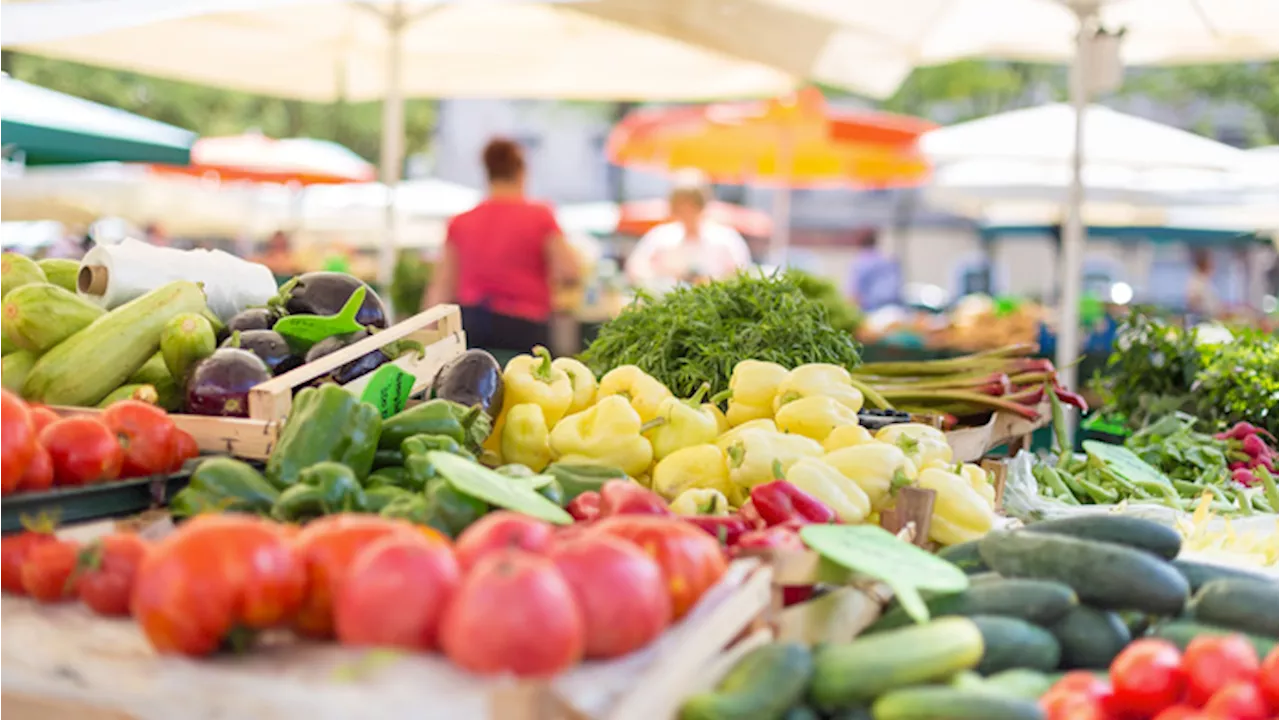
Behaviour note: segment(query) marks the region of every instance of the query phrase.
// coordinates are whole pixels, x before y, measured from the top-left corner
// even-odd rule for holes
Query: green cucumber
[[[45,275],[47,282],[58,286],[73,293],[77,291],[78,279],[80,268],[80,263],[74,260],[59,258],[45,258],[36,262]]]
[[[23,384],[38,359],[37,355],[29,351],[21,350],[3,356],[0,360],[0,382],[3,388],[21,396]]]
[[[184,401],[183,390],[170,375],[161,353],[157,352],[153,355],[134,373],[126,380],[126,384],[146,384],[154,387],[158,396],[157,405],[166,410],[172,412],[180,410]]]
[[[136,400],[154,405],[158,403],[158,394],[155,388],[148,384],[125,384],[110,393],[98,403],[98,407],[104,409],[119,401],[126,400]]]
[[[106,313],[102,308],[63,288],[47,283],[33,283],[19,287],[8,294],[0,305],[0,327],[4,335],[20,347],[38,353],[43,353],[86,327]]]
[[[1069,587],[1057,582],[1021,579],[992,579],[971,587],[959,593],[935,596],[927,601],[930,617],[986,615],[1011,616],[1044,626],[1055,622],[1077,603],[1076,595]],[[901,607],[887,612],[863,632],[868,634],[904,626],[914,622]]]
[[[996,673],[986,678],[981,689],[1012,698],[1036,701],[1052,687],[1053,681],[1050,676],[1038,671],[1026,668],[1013,668],[1008,670]]]
[[[1126,627],[1131,637],[1139,637],[1145,634],[1153,621],[1153,617],[1139,611],[1122,611],[1115,613]]]
[[[1122,515],[1084,515],[1039,521],[1027,527],[1029,531],[1063,535],[1088,540],[1118,544],[1152,553],[1166,560],[1175,559],[1181,550],[1182,537],[1174,528],[1146,519]]]
[[[6,297],[11,291],[26,284],[47,282],[47,277],[34,259],[12,252],[5,252],[0,255],[0,298]]]
[[[195,364],[213,354],[217,348],[216,335],[214,328],[208,319],[198,312],[187,312],[172,317],[164,327],[160,339],[160,349],[170,376],[179,382],[184,382],[188,374]]]
[[[1175,615],[1182,611],[1189,593],[1187,581],[1168,563],[1149,553],[1118,545],[1045,533],[1018,531],[990,533],[979,542],[983,559],[996,571],[1005,576],[1059,581],[1072,588],[1082,603],[1105,609],[1138,610],[1157,615]]]
[[[164,326],[174,315],[197,311],[204,306],[205,297],[198,284],[186,281],[174,281],[147,293],[105,314],[43,355],[37,362],[24,384],[24,398],[45,404],[94,406],[140,368],[159,348],[160,336]]]
[[[679,712],[679,720],[780,720],[802,697],[813,673],[814,663],[809,650],[799,643],[772,643],[750,651],[730,670],[713,691],[695,695],[686,700]]]
[[[814,676],[809,697],[820,708],[833,710],[865,703],[892,689],[943,679],[961,671],[975,668],[983,657],[983,636],[974,622],[968,618],[952,617],[856,639],[849,643],[827,646],[816,652]]]
[[[1191,592],[1195,592],[1208,582],[1222,578],[1230,578],[1266,581],[1268,579],[1256,573],[1225,566],[1186,560],[1175,559],[1172,564],[1185,578],[1188,582]]]
[[[877,699],[872,707],[873,720],[1044,720],[1045,715],[1034,700],[1016,699],[978,690],[966,690],[940,686],[921,686],[892,691]]]
[[[782,720],[822,720],[822,716],[815,710],[807,706],[800,705],[791,708],[782,716]]]
[[[1060,667],[1064,669],[1104,669],[1109,667],[1111,662],[1132,639],[1131,633],[1118,614],[1082,605],[1074,608],[1049,629],[1058,641],[1061,651]]]
[[[957,566],[967,574],[983,573],[989,570],[978,551],[978,541],[974,540],[943,548],[936,554],[941,558]]]
[[[1274,582],[1263,579],[1233,579],[1223,578],[1206,583],[1192,599],[1188,609],[1192,618],[1199,622],[1211,624],[1265,637],[1277,637],[1280,633],[1280,587]]]
[[[1261,659],[1278,646],[1275,637],[1263,637],[1212,625],[1183,620],[1170,620],[1155,625],[1150,632],[1152,636],[1168,640],[1178,646],[1183,651],[1194,638],[1205,635],[1218,636],[1237,634],[1246,638],[1254,647]]]
[[[979,628],[983,641],[983,657],[976,669],[979,674],[989,675],[1015,668],[1025,668],[1046,672],[1057,669],[1060,659],[1060,647],[1054,636],[1045,629],[1016,618],[995,616],[975,616],[970,618]]]

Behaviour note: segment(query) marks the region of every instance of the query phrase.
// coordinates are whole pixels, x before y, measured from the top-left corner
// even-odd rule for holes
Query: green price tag
[[[895,536],[882,528],[869,525],[807,525],[800,530],[802,541],[824,558],[850,570],[882,581],[892,589],[905,611],[917,622],[928,622],[929,613],[918,591],[923,590],[948,593],[961,592],[969,586],[968,577],[955,565]]]
[[[379,409],[381,416],[385,419],[403,410],[411,393],[415,377],[393,364],[385,364],[376,370],[371,376],[361,395],[361,401],[372,404]]]
[[[522,513],[558,525],[569,525],[574,522],[573,517],[561,507],[539,494],[529,482],[515,481],[477,463],[446,452],[432,451],[427,456],[442,477],[460,491],[498,507]]]
[[[272,329],[286,338],[291,345],[307,348],[331,336],[353,333],[364,329],[354,320],[366,296],[367,289],[363,285],[355,290],[339,312],[332,316],[302,315],[291,315],[280,319],[274,324]]]

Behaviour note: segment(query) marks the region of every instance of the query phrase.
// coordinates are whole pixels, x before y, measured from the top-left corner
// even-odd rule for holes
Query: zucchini
[[[1175,560],[1171,563],[1184,577],[1188,582],[1191,592],[1196,592],[1205,584],[1213,580],[1224,578],[1229,578],[1267,581],[1268,579],[1256,573],[1225,566],[1186,560]]]
[[[1074,517],[1057,518],[1034,523],[1026,528],[1032,532],[1042,532],[1122,545],[1151,553],[1166,560],[1173,560],[1181,551],[1182,537],[1174,528],[1146,519],[1122,515],[1084,515]]]
[[[0,382],[3,388],[20,396],[22,392],[22,387],[25,380],[38,358],[34,353],[24,350],[20,350],[4,355],[0,362]]]
[[[154,386],[158,399],[156,404],[167,411],[174,412],[180,410],[185,399],[183,390],[174,380],[169,373],[161,353],[157,352],[153,355],[134,373],[126,380],[126,384],[142,384]]]
[[[1197,621],[1265,637],[1277,637],[1280,633],[1280,586],[1264,579],[1237,579],[1223,578],[1206,583],[1192,599],[1188,609],[1191,617]]]
[[[170,376],[179,382],[185,383],[188,375],[195,364],[213,354],[217,348],[216,333],[210,321],[201,314],[194,312],[188,312],[173,316],[163,328],[160,338],[159,347]]]
[[[47,282],[47,278],[35,260],[23,255],[13,252],[4,252],[0,257],[0,298],[6,297],[11,291],[26,284]]]
[[[978,551],[978,541],[974,540],[943,548],[936,554],[941,558],[955,565],[969,575],[986,572],[989,570]]]
[[[1044,533],[1020,531],[990,533],[980,541],[980,551],[984,560],[996,571],[1005,576],[1058,581],[1072,588],[1082,603],[1105,609],[1138,610],[1157,615],[1175,615],[1182,611],[1189,593],[1187,581],[1168,563],[1148,553],[1119,545]]]
[[[803,696],[813,672],[814,664],[812,656],[806,647],[797,643],[773,643],[751,650],[725,675],[714,691],[694,695],[685,701],[679,712],[679,720],[781,720]]]
[[[73,293],[77,291],[80,263],[75,260],[59,258],[45,258],[36,262],[45,275],[47,282],[60,287]]]
[[[983,643],[983,657],[976,669],[979,674],[989,675],[1015,668],[1024,668],[1047,672],[1057,669],[1060,659],[1060,647],[1054,636],[1045,629],[1015,618],[994,616],[976,616],[971,618],[981,632]]]
[[[958,689],[942,686],[922,686],[893,691],[879,698],[872,706],[873,720],[1043,720],[1045,715],[1034,700],[1015,699],[983,691]]]
[[[927,601],[930,617],[986,615],[1010,616],[1041,625],[1054,623],[1076,604],[1076,595],[1070,588],[1060,583],[1038,580],[1016,579],[992,579],[970,587],[962,592],[932,597]],[[888,611],[863,632],[874,633],[911,624],[913,621],[901,607]]]
[[[1153,617],[1144,613],[1137,611],[1121,611],[1116,614],[1126,627],[1131,637],[1140,637],[1145,634],[1153,621]]]
[[[1168,640],[1176,645],[1180,650],[1184,650],[1193,639],[1201,635],[1218,636],[1232,634],[1238,634],[1246,638],[1254,647],[1260,657],[1264,657],[1277,647],[1277,641],[1275,637],[1263,637],[1246,633],[1240,633],[1226,628],[1183,620],[1169,620],[1154,626],[1151,632],[1152,636]]]
[[[147,384],[125,384],[110,393],[98,403],[98,407],[104,409],[119,401],[128,400],[136,400],[153,405],[157,405],[159,401],[158,393],[154,386]]]
[[[804,705],[798,705],[788,710],[783,716],[782,720],[822,720],[821,715],[813,709]]]
[[[823,709],[833,710],[865,703],[892,689],[943,679],[961,671],[975,668],[983,656],[983,636],[974,622],[967,618],[953,617],[855,639],[848,643],[827,646],[815,653],[814,677],[810,689],[812,703]]]
[[[49,351],[38,360],[24,384],[24,397],[36,402],[51,404],[91,406],[98,403],[141,367],[159,348],[160,335],[167,321],[180,313],[200,311],[205,301],[203,292],[197,284],[187,281],[174,281],[149,292],[105,314]]]
[[[1048,675],[1035,670],[1024,668],[1015,668],[997,673],[985,678],[981,689],[1012,698],[1036,701],[1050,689],[1054,682]]]
[[[34,283],[21,286],[8,294],[3,300],[0,327],[5,336],[21,347],[39,354],[45,352],[86,327],[106,313],[102,308],[63,288],[47,283]]]
[[[1064,669],[1107,669],[1111,662],[1132,639],[1132,633],[1118,614],[1086,606],[1076,606],[1057,623],[1050,628],[1061,649],[1060,667]]]

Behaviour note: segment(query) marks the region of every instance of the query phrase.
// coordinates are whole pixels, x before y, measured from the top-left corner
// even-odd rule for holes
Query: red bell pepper
[[[791,551],[802,551],[807,549],[795,529],[783,527],[771,527],[766,529],[747,532],[739,537],[735,549],[739,551],[747,549],[761,549],[770,548]]]
[[[738,510],[737,514],[743,518],[748,528],[757,530],[762,529],[768,526],[755,507],[754,503],[748,498]]]
[[[724,516],[684,516],[684,520],[707,532],[718,539],[722,545],[729,547],[735,546],[741,536],[750,529],[746,520],[737,514]]]
[[[659,495],[633,481],[620,479],[607,481],[600,490],[600,517],[608,517],[625,514],[642,514],[668,516],[673,515],[665,500]]]
[[[601,494],[594,491],[586,491],[574,498],[565,508],[577,522],[588,522],[598,519],[601,513]]]
[[[781,480],[776,480],[771,482],[755,486],[751,491],[751,501],[759,515],[770,526],[780,525],[792,521],[799,521],[803,523],[823,524],[836,522],[837,514],[822,502],[788,482]]]

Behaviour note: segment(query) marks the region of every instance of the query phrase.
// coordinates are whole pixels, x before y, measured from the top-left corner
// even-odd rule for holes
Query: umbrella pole
[[[1077,389],[1077,369],[1075,362],[1079,353],[1079,309],[1085,234],[1081,212],[1084,193],[1082,181],[1084,129],[1085,114],[1088,102],[1088,62],[1092,23],[1096,10],[1095,6],[1078,6],[1077,11],[1079,22],[1076,51],[1070,74],[1070,100],[1075,113],[1073,149],[1071,157],[1071,181],[1068,189],[1061,258],[1060,293],[1060,314],[1055,361],[1062,383],[1071,390]],[[1074,427],[1069,421],[1067,427],[1069,437]]]
[[[770,243],[769,262],[780,269],[786,266],[790,235],[790,210],[791,192],[790,177],[793,160],[793,136],[786,128],[779,133],[778,169],[784,174],[774,192],[772,199],[773,206],[772,210],[774,225]]]
[[[388,291],[393,277],[397,248],[397,218],[395,201],[404,158],[404,113],[402,51],[403,32],[407,22],[403,6],[397,1],[386,16],[387,28],[387,83],[382,113],[381,178],[387,193],[384,224],[384,237],[379,253],[377,280],[379,287],[384,293]]]

